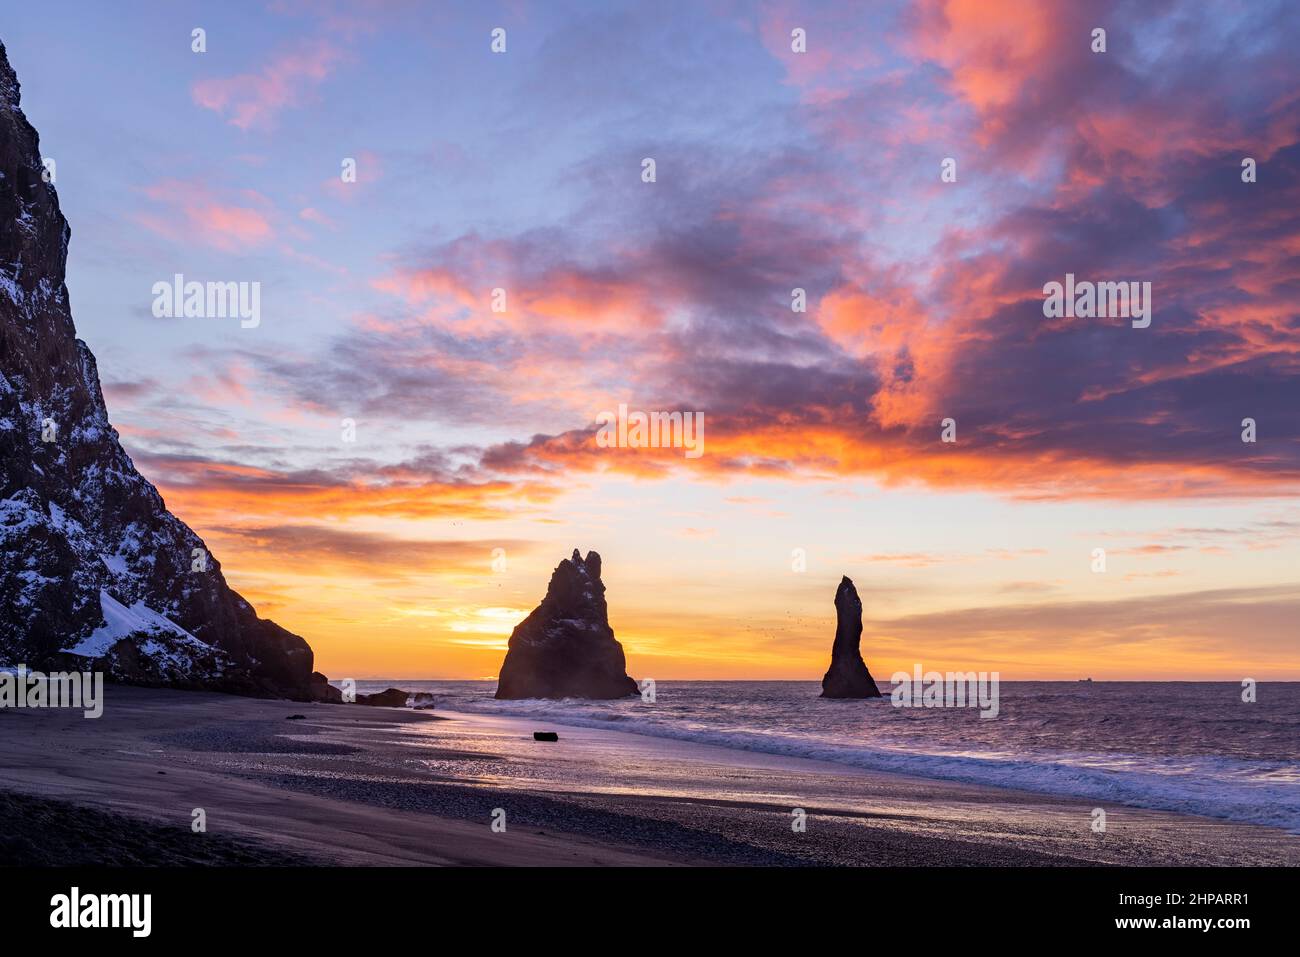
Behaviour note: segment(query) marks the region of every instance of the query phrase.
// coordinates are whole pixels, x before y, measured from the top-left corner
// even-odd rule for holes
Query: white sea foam
[[[570,701],[495,701],[491,682],[394,682],[375,683],[434,692],[440,710],[539,718],[553,724],[606,729],[748,751],[831,762],[863,769],[1072,797],[1098,804],[1121,804],[1279,827],[1300,834],[1300,739],[1295,732],[1300,716],[1300,684],[1266,685],[1275,707],[1242,704],[1232,683],[1143,684],[1003,683],[1004,716],[994,721],[974,721],[968,709],[938,709],[901,716],[886,701],[835,702],[818,699],[816,684],[801,682],[658,682],[654,706],[634,698],[612,702]]]

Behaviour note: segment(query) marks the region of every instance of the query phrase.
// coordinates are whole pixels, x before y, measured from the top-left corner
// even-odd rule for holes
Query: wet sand
[[[1108,807],[1106,834],[1093,834],[1091,802],[864,771],[824,762],[772,756],[606,730],[541,725],[530,719],[256,700],[221,695],[112,686],[98,721],[67,711],[0,711],[0,834],[39,811],[45,832],[81,827],[80,836],[45,848],[0,843],[0,863],[103,863],[117,852],[125,863],[452,865],[1102,865],[1300,865],[1300,839],[1279,830],[1118,806]],[[195,807],[206,811],[207,833],[189,828]],[[533,730],[558,731],[558,743],[535,742]]]

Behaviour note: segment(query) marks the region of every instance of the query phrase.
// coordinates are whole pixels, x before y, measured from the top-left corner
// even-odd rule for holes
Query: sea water
[[[534,717],[553,724],[617,730],[737,749],[815,759],[870,770],[1005,787],[1282,827],[1300,834],[1300,683],[1259,683],[1256,703],[1242,702],[1240,684],[1221,682],[1001,682],[999,716],[983,721],[977,709],[892,708],[888,697],[865,701],[821,700],[819,682],[683,681],[657,680],[653,704],[636,697],[615,701],[496,701],[494,681],[358,681],[362,694],[392,686],[436,694],[438,710]]]

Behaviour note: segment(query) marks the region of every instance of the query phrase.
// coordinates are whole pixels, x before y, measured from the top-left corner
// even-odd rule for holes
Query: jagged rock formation
[[[45,181],[37,134],[19,108],[19,84],[0,43],[0,664],[25,664],[34,669],[90,666],[122,681],[309,698],[314,653],[303,639],[258,616],[252,607],[226,585],[220,564],[191,529],[169,512],[157,490],[136,471],[108,420],[93,354],[76,336],[64,280],[70,234],[53,185]]]
[[[319,672],[312,672],[308,680],[308,697],[312,700],[326,703],[339,704],[344,703],[342,691],[330,684],[328,677]]]
[[[844,576],[837,590],[834,603],[837,611],[837,626],[830,666],[822,681],[822,698],[873,698],[882,696],[860,654],[860,640],[863,629],[861,601],[852,580]]]
[[[384,707],[406,707],[410,696],[408,692],[394,688],[389,688],[383,691],[370,694],[357,694],[355,703],[364,705]]]
[[[571,558],[562,561],[553,572],[544,601],[511,633],[507,655],[500,671],[497,699],[544,698],[566,698],[613,699],[638,693],[637,683],[625,673],[626,664],[623,650],[608,623],[600,556],[592,550],[584,560],[576,548]]]

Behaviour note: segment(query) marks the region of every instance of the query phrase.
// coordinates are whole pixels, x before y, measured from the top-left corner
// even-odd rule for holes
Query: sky
[[[0,29],[72,230],[67,278],[76,328],[96,355],[111,418],[132,458],[260,612],[308,639],[330,677],[481,678],[496,676],[510,631],[542,597],[551,569],[575,547],[601,553],[611,620],[635,678],[820,678],[829,659],[837,582],[850,575],[864,600],[863,654],[878,680],[899,669],[992,670],[1013,679],[1300,679],[1300,66],[1300,7],[1288,2],[695,2],[78,2],[9,6]],[[260,283],[261,320],[155,317],[153,285],[173,278]],[[703,415],[704,452],[601,446],[596,421],[619,406]],[[1152,320],[1045,317],[1044,284],[1079,280],[1151,282]]]

